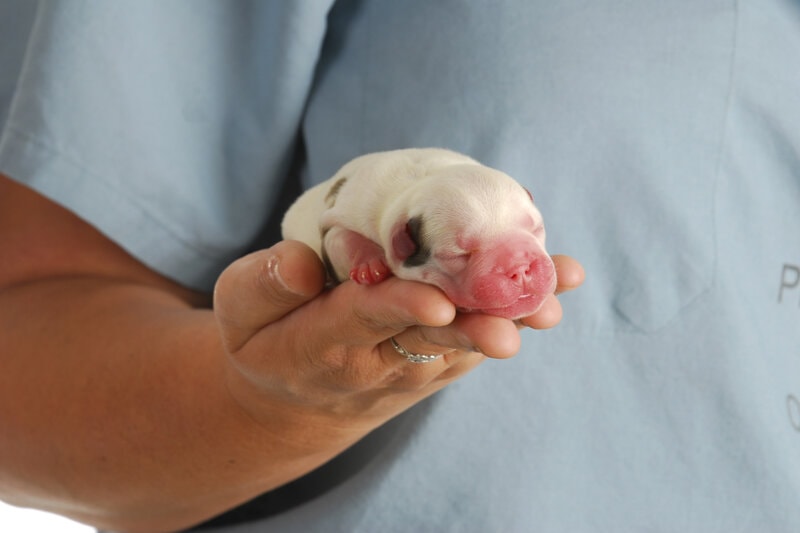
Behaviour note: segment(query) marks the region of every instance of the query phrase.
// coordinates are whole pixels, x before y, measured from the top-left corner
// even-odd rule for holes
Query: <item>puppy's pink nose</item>
[[[549,257],[535,256],[531,257],[531,254],[521,252],[513,257],[513,261],[505,271],[505,275],[513,282],[522,287],[526,287],[540,279],[549,279],[552,274],[552,262]]]
[[[525,284],[530,280],[535,264],[526,262],[518,266],[513,266],[505,272],[506,276],[514,282],[518,284]]]
[[[521,299],[552,292],[555,286],[555,270],[552,260],[547,254],[528,239],[522,238],[508,238],[505,242],[473,259],[474,276],[471,281],[470,292],[474,300],[474,307],[485,308],[499,308],[509,306]],[[481,266],[490,268],[483,270]]]

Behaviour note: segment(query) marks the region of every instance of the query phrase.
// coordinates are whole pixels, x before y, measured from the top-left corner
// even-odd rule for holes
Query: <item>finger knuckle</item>
[[[342,346],[335,346],[316,352],[311,360],[312,364],[322,370],[325,374],[334,375],[338,375],[344,373],[350,364],[351,357],[348,350]]]

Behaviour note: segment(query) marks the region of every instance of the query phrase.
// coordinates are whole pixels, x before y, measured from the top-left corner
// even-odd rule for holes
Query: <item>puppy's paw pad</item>
[[[391,272],[382,259],[373,259],[368,262],[355,265],[350,272],[350,278],[357,283],[368,285],[378,283],[384,280],[390,276]]]

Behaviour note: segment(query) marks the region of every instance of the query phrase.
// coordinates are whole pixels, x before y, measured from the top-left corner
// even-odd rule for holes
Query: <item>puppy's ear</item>
[[[404,224],[398,224],[395,228],[392,235],[392,253],[397,260],[401,262],[407,267],[419,266],[427,262],[430,256],[430,248],[426,245],[424,235],[422,217],[413,217]]]
[[[332,208],[335,204],[336,199],[341,189],[347,181],[347,177],[343,177],[339,179],[332,185],[324,199],[327,208]]]
[[[523,187],[523,188],[527,194],[531,201],[531,202],[535,204],[535,200],[533,195],[532,194],[527,188]]]

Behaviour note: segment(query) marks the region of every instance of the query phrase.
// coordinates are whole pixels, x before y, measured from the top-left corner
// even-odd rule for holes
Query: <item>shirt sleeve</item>
[[[1,113],[0,170],[71,209],[152,268],[190,287],[209,289],[220,270],[250,243],[266,220],[291,161],[301,117],[324,36],[329,1],[306,2],[124,1],[91,3],[66,1],[40,3],[27,35],[13,35],[18,53],[0,57],[0,67],[16,81],[5,85],[7,113]]]

